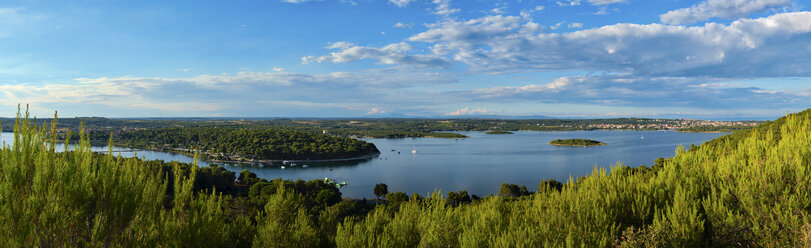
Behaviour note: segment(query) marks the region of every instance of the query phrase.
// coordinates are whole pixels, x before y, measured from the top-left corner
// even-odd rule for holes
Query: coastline
[[[380,151],[372,154],[367,154],[362,156],[346,158],[324,159],[297,159],[299,160],[291,159],[270,159],[266,160],[256,159],[230,160],[211,159],[207,159],[198,155],[198,160],[204,160],[207,162],[230,163],[264,163],[268,164],[277,163],[281,163],[285,161],[298,163],[301,162],[336,162],[355,161],[372,159],[380,155]],[[185,155],[191,157],[195,156],[194,152],[172,149],[142,148],[135,148],[126,146],[122,144],[115,144],[115,145],[136,151],[144,151],[165,152]]]
[[[313,159],[307,160],[248,160],[218,160],[214,159],[210,160],[205,160],[210,162],[233,163],[282,163],[285,161],[293,163],[308,162],[333,162],[354,161],[372,159],[379,156],[380,152],[376,153],[357,157],[345,158],[327,159],[311,160]]]

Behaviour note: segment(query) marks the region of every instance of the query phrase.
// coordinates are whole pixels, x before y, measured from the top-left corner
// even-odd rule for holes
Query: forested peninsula
[[[295,131],[272,129],[242,129],[226,127],[180,127],[170,128],[149,129],[125,132],[115,138],[116,143],[127,147],[187,152],[197,151],[208,159],[221,160],[326,160],[362,158],[380,153],[374,144],[357,139],[337,137],[326,135]]]

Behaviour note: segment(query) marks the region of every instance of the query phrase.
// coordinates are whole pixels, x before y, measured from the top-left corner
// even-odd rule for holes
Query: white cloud
[[[394,4],[399,7],[404,7],[408,5],[408,4],[412,2],[416,2],[416,0],[389,0],[390,3]]]
[[[437,5],[436,6],[433,13],[437,15],[447,16],[458,12],[461,10],[453,8],[450,5],[451,0],[433,0],[433,3]]]
[[[310,2],[315,1],[324,1],[322,0],[280,0],[283,2],[297,4]],[[351,0],[338,0],[338,2],[343,3],[347,3],[353,5],[357,5],[357,3],[355,1]]]
[[[408,24],[400,22],[398,22],[392,27],[399,28],[411,28],[415,25],[412,23],[408,23]]]
[[[382,114],[386,113],[386,111],[376,107],[372,108],[365,114],[369,115]]]
[[[564,89],[571,84],[584,81],[584,78],[577,77],[579,78],[561,77],[563,78],[558,78],[547,84],[536,84],[521,86],[510,86],[479,89],[472,91],[474,95],[484,98],[489,98],[509,96],[520,94],[543,92],[558,92]]]
[[[491,12],[495,14],[504,14],[505,12],[505,8],[503,7],[497,7],[499,8],[495,8],[490,11]]]
[[[560,28],[565,22],[560,22],[556,23],[556,24],[549,27],[551,31],[552,30],[556,30]]]
[[[541,11],[546,7],[542,5],[537,5],[539,6],[536,6],[534,10],[537,11]]]
[[[627,1],[625,0],[589,0],[587,1],[593,5],[604,5],[618,3],[622,3]]]
[[[569,25],[568,23],[568,28],[572,29],[573,28],[582,28],[583,26],[583,24],[581,23],[570,23]]]
[[[486,42],[494,38],[511,35],[517,29],[521,27],[520,23],[521,18],[513,16],[488,16],[463,22],[455,21],[448,21],[436,25],[430,26],[431,29],[421,33],[412,36],[407,40],[412,41],[432,43],[436,44],[444,41],[459,40],[468,40],[476,42]],[[435,53],[441,53],[434,50]]]
[[[305,56],[301,58],[301,63],[304,64],[308,64],[316,62],[318,62],[317,59],[318,61],[317,57],[316,57],[312,55],[308,55],[310,56]]]
[[[769,9],[789,6],[793,3],[789,0],[708,0],[687,8],[679,9],[671,11],[660,16],[660,20],[664,23],[673,24],[688,24],[708,20],[712,18],[718,18],[731,19],[745,17],[751,13],[756,13],[763,12]]]
[[[589,4],[598,6],[601,5],[606,5],[610,4],[626,2],[626,0],[586,0]],[[560,6],[576,6],[580,5],[584,1],[580,0],[568,0],[564,1],[557,1],[556,3]]]
[[[440,67],[449,64],[449,61],[445,58],[433,55],[409,55],[408,52],[414,48],[410,44],[403,42],[390,44],[380,48],[360,46],[345,42],[336,42],[326,48],[340,50],[323,56],[318,57],[310,56],[306,56],[302,58],[302,63],[323,62],[342,63],[367,59],[376,60],[383,64],[394,65],[392,64],[422,66],[427,65]]]
[[[356,46],[354,43],[340,41],[338,42],[332,42],[327,46],[324,48],[331,49],[348,49],[348,48]]]
[[[469,108],[463,108],[453,112],[446,113],[446,115],[453,116],[475,115],[488,115],[493,114],[488,109],[480,108],[473,109]]]

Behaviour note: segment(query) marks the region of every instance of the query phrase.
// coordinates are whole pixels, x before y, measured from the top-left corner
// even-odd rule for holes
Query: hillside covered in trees
[[[139,247],[172,246],[211,247],[512,247],[807,247],[811,245],[811,109],[719,138],[688,150],[679,148],[673,158],[657,160],[653,166],[632,168],[617,163],[608,170],[596,167],[590,175],[561,184],[540,180],[536,193],[515,185],[503,186],[498,196],[470,199],[463,191],[444,197],[440,192],[426,197],[395,192],[386,195],[387,202],[370,209],[368,204],[351,200],[336,201],[335,191],[316,182],[265,181],[245,172],[234,183],[234,175],[217,168],[203,168],[119,158],[91,153],[87,139],[82,139],[80,149],[70,152],[57,152],[53,135],[47,130],[24,124],[17,127],[14,145],[0,149],[0,244],[6,247],[33,246],[116,246]]]
[[[197,149],[210,156],[244,157],[250,159],[270,160],[339,159],[360,157],[379,153],[378,149],[371,143],[351,138],[343,138],[304,132],[272,129],[241,129],[222,127],[189,127],[185,128],[168,128],[140,130],[122,133],[116,140],[116,142],[129,147],[146,148],[175,149],[179,148],[188,150]]]

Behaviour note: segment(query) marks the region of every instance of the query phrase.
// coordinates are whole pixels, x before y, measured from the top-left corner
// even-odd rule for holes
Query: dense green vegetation
[[[216,167],[200,168],[173,163],[149,162],[90,153],[87,139],[83,138],[77,151],[56,152],[54,135],[45,128],[37,129],[23,122],[15,128],[15,143],[10,147],[0,148],[0,238],[3,247],[38,246],[112,246],[145,247],[165,246],[210,247],[514,247],[805,247],[811,246],[811,173],[811,109],[685,150],[679,147],[676,157],[656,160],[654,166],[633,168],[619,164],[607,169],[595,168],[591,175],[566,182],[540,181],[536,193],[517,185],[503,184],[498,195],[479,198],[462,191],[424,197],[379,189],[376,193],[385,193],[386,203],[373,207],[360,201],[337,201],[338,191],[317,182],[265,181],[245,172],[234,183],[233,174]]]
[[[716,122],[682,119],[656,119],[634,118],[596,119],[415,119],[411,118],[405,119],[390,118],[386,119],[308,119],[206,118],[159,118],[137,119],[111,119],[95,117],[61,119],[57,126],[57,133],[63,133],[69,129],[77,131],[80,123],[84,121],[86,133],[92,141],[106,142],[111,132],[117,136],[123,133],[137,130],[176,127],[223,127],[245,129],[268,129],[298,131],[316,134],[326,134],[338,137],[398,138],[415,137],[464,138],[468,136],[448,132],[461,131],[487,131],[492,130],[515,131],[565,131],[588,130],[667,130],[686,127],[705,126],[709,124],[724,126],[730,126],[752,124],[760,122]],[[13,119],[5,119],[4,129],[10,129],[14,121]],[[36,121],[38,126],[53,119],[41,119]]]
[[[552,145],[565,146],[596,146],[605,145],[607,144],[599,141],[587,139],[557,139],[552,141],[548,143]]]
[[[684,132],[715,132],[728,133],[754,128],[753,126],[698,126],[694,127],[677,129],[677,131]]]
[[[351,138],[344,138],[293,131],[266,129],[241,129],[218,127],[194,127],[192,128],[167,128],[140,130],[121,134],[117,139],[118,143],[129,147],[144,148],[155,148],[172,149],[176,148],[191,149],[199,149],[209,156],[222,156],[264,160],[321,159],[336,159],[360,157],[379,153],[374,144]]]
[[[486,132],[486,134],[513,134],[512,132],[500,130],[493,130]]]

